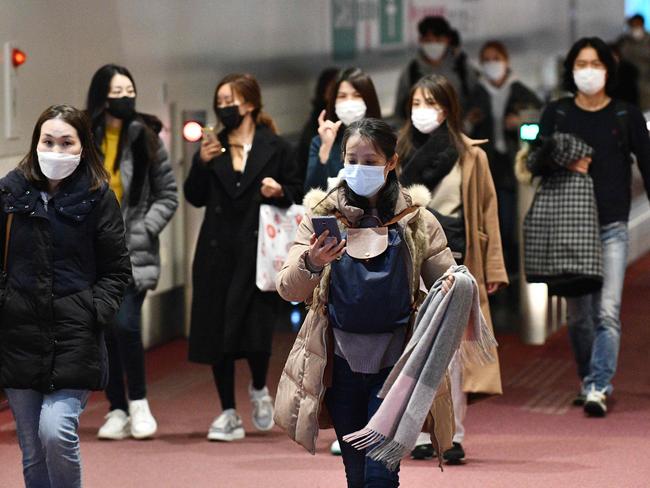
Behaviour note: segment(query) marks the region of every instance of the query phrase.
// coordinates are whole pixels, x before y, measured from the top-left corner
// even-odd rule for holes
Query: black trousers
[[[110,410],[121,409],[128,412],[127,389],[128,387],[128,400],[138,400],[146,398],[146,388],[144,354],[141,329],[141,313],[146,291],[137,292],[132,286],[127,289],[121,306],[113,322],[106,332],[106,344],[108,352],[109,366],[109,381],[105,392],[110,405]]]
[[[212,367],[213,376],[220,399],[223,410],[231,409],[235,409],[235,357],[231,355],[223,356],[221,361]],[[250,352],[246,356],[250,369],[254,388],[259,390],[265,387],[270,358],[270,354],[266,352]]]

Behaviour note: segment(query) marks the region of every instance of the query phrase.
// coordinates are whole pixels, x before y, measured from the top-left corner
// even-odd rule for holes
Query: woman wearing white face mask
[[[482,146],[487,155],[498,198],[499,220],[507,268],[510,276],[517,276],[518,266],[517,228],[516,223],[517,199],[517,185],[513,169],[515,157],[519,147],[519,131],[522,111],[541,108],[542,103],[535,94],[512,74],[508,52],[504,44],[498,41],[489,41],[483,45],[480,51],[480,59],[483,75],[470,97],[464,124],[469,135],[475,139],[488,139],[487,143]],[[509,289],[516,293],[516,286]]]
[[[485,141],[471,140],[460,131],[460,109],[457,95],[449,81],[442,76],[432,75],[421,79],[412,90],[408,106],[409,120],[401,130],[397,150],[402,162],[401,183],[405,185],[422,184],[433,193],[428,208],[440,221],[455,259],[465,265],[476,279],[479,289],[481,309],[488,324],[492,327],[488,296],[508,284],[501,246],[496,196],[485,152],[477,146]],[[466,414],[467,394],[495,395],[502,393],[498,361],[481,367],[453,360],[451,370],[452,391],[456,428],[453,447],[442,455],[448,462],[459,462],[465,456],[462,444],[464,437],[464,419]],[[426,437],[420,442],[426,446],[413,451],[413,457],[423,458],[433,453]]]
[[[301,223],[295,242],[277,279],[278,291],[285,299],[310,302],[310,309],[288,360],[278,388],[276,418],[291,438],[313,452],[319,427],[334,427],[338,438],[363,428],[383,401],[376,395],[403,351],[409,328],[409,318],[415,314],[412,304],[419,291],[410,285],[422,278],[428,289],[454,262],[439,225],[431,214],[421,207],[428,199],[428,191],[411,193],[400,186],[395,170],[398,162],[395,133],[384,121],[366,117],[347,128],[342,141],[345,165],[341,184],[327,194],[320,190],[314,190],[304,198],[309,211]],[[393,471],[343,441],[341,445],[348,487],[398,487],[398,471]],[[326,233],[316,237],[312,217],[336,216],[347,230],[349,241],[329,242]],[[451,443],[451,412],[436,401],[435,416],[436,438],[443,446]],[[398,259],[398,266],[383,266],[398,248],[402,257],[408,256],[406,264]],[[383,235],[374,230],[382,226],[389,236],[383,248],[373,236]],[[439,393],[448,401],[448,382],[444,381]],[[353,231],[364,237],[355,241]]]
[[[88,119],[84,113],[68,105],[55,105],[43,112],[35,126],[30,150],[16,168],[0,181],[0,218],[5,276],[1,285],[0,338],[0,387],[5,389],[16,423],[16,430],[23,456],[23,474],[27,488],[54,487],[81,487],[81,466],[78,429],[80,416],[92,390],[101,390],[107,385],[108,369],[104,331],[119,308],[122,296],[131,278],[131,266],[124,237],[124,226],[118,202],[108,185],[108,176],[94,147]]]
[[[581,386],[573,405],[582,405],[587,415],[604,416],[607,412],[607,399],[613,390],[612,381],[616,370],[621,334],[620,312],[622,289],[627,262],[628,222],[631,203],[631,189],[632,178],[630,153],[634,153],[644,181],[646,191],[650,199],[650,141],[645,119],[638,108],[609,96],[615,83],[617,65],[609,48],[601,38],[582,38],[573,45],[564,61],[564,88],[576,95],[549,104],[543,112],[540,123],[540,137],[550,137],[556,132],[574,134],[594,149],[590,166],[578,162],[568,168],[575,171],[589,174],[593,181],[600,226],[600,239],[603,251],[603,285],[599,292],[567,300],[568,330],[577,365]]]
[[[365,117],[381,118],[381,112],[378,99],[374,85],[370,77],[358,68],[348,68],[339,75],[328,96],[327,109],[322,111],[319,118],[318,135],[312,139],[304,187],[306,191],[313,188],[327,189],[328,183],[328,178],[335,178],[343,166],[341,152],[341,140],[345,127]]]

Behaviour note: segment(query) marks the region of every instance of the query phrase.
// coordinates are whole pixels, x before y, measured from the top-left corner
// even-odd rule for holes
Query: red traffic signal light
[[[13,67],[16,68],[20,66],[26,62],[27,57],[25,53],[19,49],[15,48],[13,48],[12,53],[12,57],[11,55]]]

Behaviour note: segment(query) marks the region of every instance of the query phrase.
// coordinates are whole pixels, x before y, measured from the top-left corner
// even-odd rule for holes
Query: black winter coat
[[[125,243],[123,220],[115,195],[104,185],[101,189],[90,191],[88,177],[79,171],[73,174],[49,201],[46,207],[38,190],[16,169],[0,181],[2,248],[7,214],[13,213],[8,254],[6,296],[0,315],[0,387],[32,389],[46,393],[60,389],[103,389],[107,381],[108,371],[103,327],[110,322],[120,305],[124,291],[131,279],[131,267]]]
[[[239,175],[233,170],[226,132],[219,133],[219,139],[226,152],[203,165],[196,154],[189,174],[184,184],[184,191],[187,201],[197,207],[205,207],[205,214],[198,240],[193,265],[193,292],[189,349],[189,360],[202,363],[215,364],[226,354],[241,357],[250,352],[271,352],[274,310],[278,301],[277,294],[260,292],[255,283],[259,205],[264,203],[286,208],[302,199],[302,185],[297,172],[297,167],[289,144],[266,127],[259,125],[256,132],[243,174]],[[261,182],[265,177],[271,177],[283,186],[284,195],[280,198],[268,199],[260,194]]]

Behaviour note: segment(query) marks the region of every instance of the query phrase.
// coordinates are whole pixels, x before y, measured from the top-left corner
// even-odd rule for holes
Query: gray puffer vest
[[[129,251],[135,288],[140,291],[154,289],[157,285],[160,274],[159,235],[172,217],[178,205],[177,187],[169,157],[162,140],[159,140],[155,161],[135,161],[134,147],[144,134],[145,126],[143,121],[137,118],[130,123],[127,133],[128,141],[123,144],[119,167],[123,190],[121,208],[126,230],[126,240]],[[142,178],[134,178],[135,164],[146,165],[146,175]],[[96,144],[100,145],[104,138],[103,129],[99,127],[95,133]],[[132,202],[131,192],[135,190],[139,190],[139,197],[136,202]],[[134,189],[134,185],[142,186]]]

